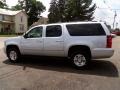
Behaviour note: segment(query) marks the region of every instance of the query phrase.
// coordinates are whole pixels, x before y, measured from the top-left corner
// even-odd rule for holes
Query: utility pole
[[[118,26],[118,22],[116,22],[116,29]]]
[[[113,25],[113,30],[114,28],[115,22],[117,14],[115,10],[114,18]]]

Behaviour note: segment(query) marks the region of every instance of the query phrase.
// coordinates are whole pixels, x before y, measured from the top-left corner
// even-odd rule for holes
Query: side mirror
[[[26,40],[28,38],[27,34],[24,34],[23,38],[24,37]]]

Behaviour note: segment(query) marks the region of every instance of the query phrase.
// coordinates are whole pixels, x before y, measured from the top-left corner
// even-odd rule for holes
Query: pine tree
[[[58,9],[58,5],[57,0],[52,0],[50,4],[50,7],[49,12],[50,12],[48,16],[49,20],[49,23],[52,23],[59,22],[59,16],[58,12],[59,14]]]
[[[65,20],[65,9],[64,11],[65,7],[65,0],[59,0],[58,3],[58,8],[59,16],[59,20],[60,22],[64,22]]]
[[[66,11],[67,15],[66,14],[67,21],[81,21],[88,20],[89,21],[93,19],[95,17],[92,17],[95,9],[96,9],[96,5],[94,4],[95,5],[90,5],[92,4],[92,0],[68,0],[67,9]]]
[[[49,16],[48,14],[49,22],[64,22],[68,21],[66,22],[75,21],[82,21],[86,20],[90,21],[94,18],[93,15],[96,8],[96,6],[94,3],[92,6],[92,0],[52,0],[51,3],[49,11],[50,12]]]

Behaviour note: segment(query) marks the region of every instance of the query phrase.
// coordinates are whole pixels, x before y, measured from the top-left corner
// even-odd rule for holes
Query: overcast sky
[[[95,15],[95,20],[100,21],[100,20],[105,21],[109,24],[112,25],[113,23],[115,11],[116,10],[117,15],[116,19],[116,23],[118,23],[118,27],[120,28],[120,0],[93,0],[93,3],[96,3],[97,7],[98,7],[95,12],[94,17]],[[43,13],[42,12],[42,16],[47,17],[49,6],[49,4],[51,0],[37,0],[40,1],[45,5],[47,10]],[[6,0],[6,1],[9,6],[13,6],[16,5],[18,0]]]

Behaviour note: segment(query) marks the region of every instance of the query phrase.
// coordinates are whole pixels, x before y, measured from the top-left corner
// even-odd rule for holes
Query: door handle
[[[37,44],[38,42],[41,43],[44,41],[36,40]]]
[[[64,42],[62,41],[55,41],[58,42]]]

